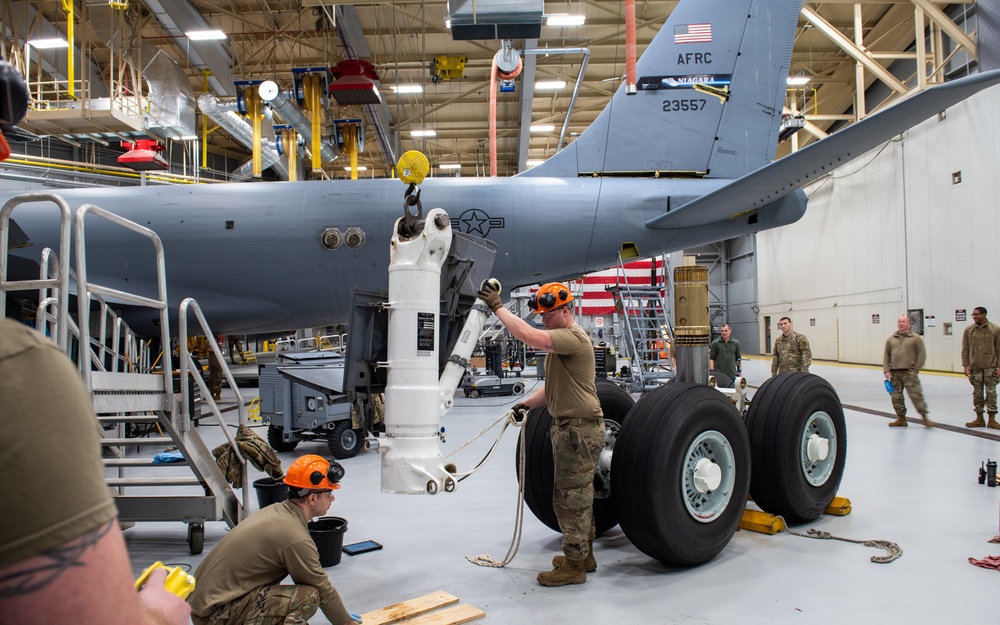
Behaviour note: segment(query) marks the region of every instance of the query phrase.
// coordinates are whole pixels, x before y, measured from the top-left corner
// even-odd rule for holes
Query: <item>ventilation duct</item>
[[[447,5],[448,17],[453,40],[536,39],[540,37],[544,5],[543,0],[449,0]]]
[[[142,46],[143,59],[148,59],[141,72],[143,78],[149,87],[149,93],[147,99],[148,111],[143,114],[143,128],[150,133],[161,138],[177,140],[197,135],[194,91],[191,86],[190,81],[177,64],[164,53],[145,41]]]
[[[307,145],[311,145],[312,139],[312,132],[310,120],[306,119],[295,103],[292,92],[280,92],[272,81],[265,81],[260,88],[261,97],[285,122],[292,126],[303,139]],[[339,155],[336,145],[327,140],[323,140],[321,150],[321,156],[324,163],[329,163],[335,161]]]
[[[233,111],[238,107],[235,102],[222,102],[212,94],[206,93],[200,96],[198,100],[199,109],[221,127],[227,131],[238,141],[251,150],[253,146],[253,131],[249,123]],[[288,180],[288,171],[276,149],[275,140],[267,138],[262,138],[261,152],[262,160],[262,169],[273,167],[277,175],[284,180]],[[252,165],[252,160],[233,172],[233,181],[245,181],[253,178]],[[250,165],[249,176],[243,171]]]

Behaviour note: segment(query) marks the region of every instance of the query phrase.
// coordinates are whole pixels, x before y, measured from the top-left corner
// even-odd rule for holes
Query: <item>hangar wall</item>
[[[761,351],[765,350],[765,316],[769,319],[773,339],[778,337],[777,320],[786,315],[809,338],[815,358],[854,363],[881,364],[885,340],[896,328],[896,318],[910,309],[921,309],[927,318],[923,334],[928,354],[927,369],[961,372],[961,332],[971,321],[972,308],[985,305],[994,321],[1000,320],[1000,222],[997,169],[1000,132],[1000,90],[994,88],[973,97],[832,172],[829,176],[806,188],[810,206],[800,223],[758,234],[759,328]]]

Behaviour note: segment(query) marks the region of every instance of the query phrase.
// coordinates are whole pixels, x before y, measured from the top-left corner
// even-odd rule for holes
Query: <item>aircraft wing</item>
[[[929,88],[779,160],[769,164],[710,193],[647,221],[646,227],[652,229],[669,229],[695,227],[739,217],[770,204],[841,165],[983,89],[1000,82],[1000,69],[969,76]]]

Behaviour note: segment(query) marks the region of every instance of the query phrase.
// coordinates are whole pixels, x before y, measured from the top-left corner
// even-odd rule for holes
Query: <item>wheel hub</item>
[[[701,458],[697,463],[693,474],[695,487],[700,493],[705,493],[717,489],[721,482],[722,478],[722,472],[720,468],[710,460],[706,458]]]
[[[825,411],[818,411],[809,416],[803,429],[800,445],[800,465],[807,482],[813,486],[820,486],[826,483],[832,474],[836,463],[838,441],[834,422],[831,416]]]
[[[687,449],[682,470],[682,483],[685,507],[692,518],[702,523],[709,523],[717,519],[725,512],[731,499],[736,477],[735,454],[727,438],[719,431],[711,430],[699,434]]]
[[[611,496],[611,465],[614,445],[621,427],[618,422],[605,418],[605,436],[604,443],[597,460],[594,483],[594,499],[604,499]]]

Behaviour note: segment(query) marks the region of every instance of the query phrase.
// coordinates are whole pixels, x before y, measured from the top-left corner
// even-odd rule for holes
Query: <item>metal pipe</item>
[[[306,119],[295,103],[293,93],[277,91],[275,87],[269,91],[264,86],[274,82],[266,81],[260,85],[261,96],[269,105],[285,122],[294,127],[297,132],[307,144],[313,144],[313,135],[310,120]],[[339,155],[336,145],[332,142],[326,140],[321,143],[320,153],[325,164],[336,160]]]
[[[230,109],[236,105],[232,103],[224,103],[211,93],[205,93],[198,98],[198,106],[201,111],[248,148],[253,149],[253,131],[249,124]],[[288,176],[287,169],[281,162],[281,158],[276,149],[275,142],[269,139],[261,138],[261,170],[271,166],[282,179],[287,180]],[[249,180],[251,176],[246,178],[238,172],[244,171],[245,165],[233,173],[233,179],[239,181]]]
[[[589,60],[591,52],[588,48],[576,48],[568,47],[566,48],[533,49],[524,51],[525,54],[583,54],[583,59],[581,65],[564,121],[560,134],[557,146],[557,152],[562,149],[568,128],[570,117],[574,108]]]

